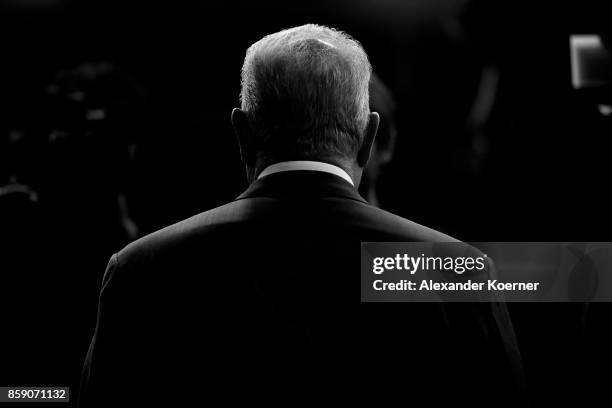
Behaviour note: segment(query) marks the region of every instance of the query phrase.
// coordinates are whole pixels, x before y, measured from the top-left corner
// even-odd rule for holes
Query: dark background
[[[394,158],[378,181],[381,207],[467,241],[610,241],[608,180],[610,119],[598,114],[596,97],[571,89],[569,35],[606,30],[608,15],[599,3],[579,2],[376,0],[309,2],[266,1],[192,2],[30,0],[25,2],[3,0],[0,4],[0,98],[4,109],[0,117],[0,186],[14,177],[37,193],[37,202],[15,197],[0,201],[2,258],[9,261],[0,265],[4,346],[0,378],[5,385],[69,385],[76,388],[81,363],[94,327],[97,290],[108,258],[132,239],[233,199],[246,185],[228,115],[238,103],[241,64],[248,46],[270,32],[309,22],[333,26],[349,33],[362,42],[376,72],[393,92],[398,104],[397,119],[398,139]],[[81,141],[78,129],[69,138],[68,148],[48,136],[60,127],[70,127],[80,121],[65,113],[65,108],[48,94],[59,72],[92,61],[111,61],[139,91],[124,111],[92,140]],[[584,310],[572,305],[510,305],[536,399],[543,398],[565,374],[570,375],[580,355],[576,350]],[[484,69],[499,76],[490,114],[479,129],[484,146],[475,153],[473,128],[468,119]],[[118,220],[117,195],[123,195],[138,231],[128,234]]]

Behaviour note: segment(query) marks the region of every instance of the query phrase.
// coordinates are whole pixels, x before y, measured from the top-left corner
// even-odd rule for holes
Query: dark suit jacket
[[[446,235],[368,205],[350,184],[335,175],[319,172],[295,171],[273,174],[256,181],[235,201],[171,226],[132,243],[111,258],[102,283],[96,331],[86,359],[81,396],[83,406],[148,406],[159,401],[178,406],[218,400],[228,403],[292,406],[303,402],[346,404],[370,399],[379,406],[392,400],[405,402],[423,398],[433,402],[490,403],[490,393],[504,392],[503,400],[496,398],[496,406],[511,400],[516,391],[517,350],[504,306],[493,305],[441,304],[363,304],[359,302],[360,241],[455,241]]]

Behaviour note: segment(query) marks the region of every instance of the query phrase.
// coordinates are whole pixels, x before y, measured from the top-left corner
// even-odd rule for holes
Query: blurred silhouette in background
[[[371,111],[379,113],[380,117],[380,123],[375,141],[372,150],[371,157],[364,171],[359,189],[360,194],[372,205],[380,207],[377,191],[379,176],[384,170],[386,165],[391,161],[394,152],[397,135],[397,131],[395,121],[396,108],[396,103],[390,90],[375,73],[372,73],[370,81],[369,91],[370,95],[370,107]]]
[[[3,362],[4,383],[75,384],[95,314],[95,299],[100,277],[95,271],[104,266],[113,249],[125,244],[138,236],[138,228],[129,214],[127,192],[129,188],[131,161],[140,130],[146,95],[140,85],[110,62],[102,61],[82,64],[59,72],[44,89],[32,96],[33,104],[14,106],[15,113],[3,131],[2,179],[5,184],[0,187],[0,214],[2,242],[8,243],[1,283],[4,318],[13,322],[14,334],[8,337],[10,353]]]
[[[141,85],[109,61],[82,64],[72,69],[61,71],[46,88],[47,104],[48,142],[50,147],[48,168],[44,185],[57,213],[65,213],[68,219],[88,219],[87,223],[75,223],[76,235],[87,234],[91,229],[107,238],[107,248],[99,248],[106,254],[118,246],[124,245],[138,236],[138,227],[130,216],[127,196],[130,185],[132,164],[138,139],[142,136],[144,127],[145,93]]]

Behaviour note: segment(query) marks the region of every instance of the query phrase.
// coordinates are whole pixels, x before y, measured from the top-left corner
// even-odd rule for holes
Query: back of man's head
[[[372,68],[364,50],[358,42],[343,32],[317,25],[309,24],[268,35],[252,45],[247,52],[242,70],[241,108],[246,115],[258,153],[267,162],[291,160],[353,161],[363,145],[370,116],[368,86]]]

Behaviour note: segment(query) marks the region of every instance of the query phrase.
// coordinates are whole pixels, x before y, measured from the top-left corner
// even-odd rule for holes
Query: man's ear
[[[254,158],[254,135],[249,124],[246,113],[242,110],[238,108],[233,108],[231,115],[231,122],[239,144],[241,159],[246,164],[250,164]]]
[[[361,147],[357,155],[357,163],[360,167],[364,168],[369,160],[373,145],[376,135],[380,121],[380,118],[377,112],[373,112],[369,114],[368,123],[365,130],[364,135],[364,139]]]

